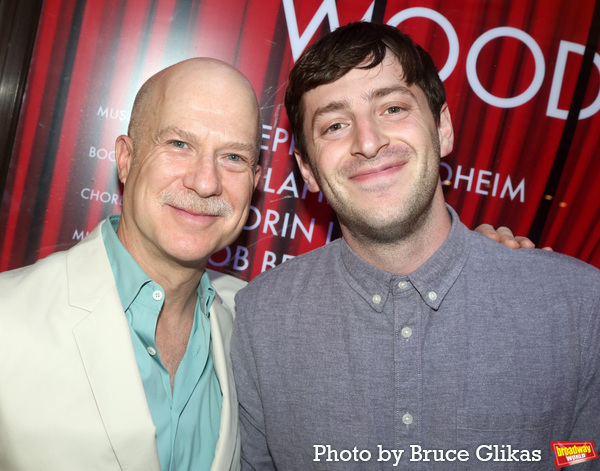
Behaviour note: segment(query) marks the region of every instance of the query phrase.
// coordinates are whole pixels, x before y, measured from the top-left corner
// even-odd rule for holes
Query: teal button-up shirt
[[[119,294],[129,325],[135,353],[149,408],[156,428],[156,437],[161,471],[208,470],[214,458],[215,448],[219,433],[222,399],[222,393],[214,368],[210,347],[210,331],[209,310],[214,298],[214,291],[205,272],[197,289],[197,300],[193,324],[186,352],[178,368],[172,391],[168,372],[159,358],[155,341],[155,332],[158,318],[164,302],[165,293],[162,287],[149,278],[121,243],[116,234],[121,215],[111,215],[102,228],[102,235]]]

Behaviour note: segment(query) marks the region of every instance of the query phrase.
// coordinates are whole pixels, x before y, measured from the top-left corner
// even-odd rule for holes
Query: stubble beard
[[[400,207],[374,212],[356,207],[348,198],[328,198],[329,203],[337,215],[340,223],[352,237],[366,244],[383,245],[400,243],[418,235],[423,227],[427,222],[432,211],[432,202],[435,194],[439,179],[440,146],[437,134],[432,134],[432,147],[429,152],[435,152],[436,157],[433,161],[437,168],[432,168],[430,160],[426,160],[409,193],[404,197]]]

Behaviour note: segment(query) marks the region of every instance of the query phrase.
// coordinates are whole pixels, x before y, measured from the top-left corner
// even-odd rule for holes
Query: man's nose
[[[369,159],[375,157],[381,149],[389,144],[389,139],[387,135],[378,124],[375,117],[371,116],[367,116],[356,120],[354,127],[354,136],[351,150],[352,154],[364,157]]]
[[[183,179],[183,185],[194,191],[201,197],[208,197],[221,194],[222,190],[221,177],[216,160],[210,155],[197,156],[195,161],[191,162],[190,167],[187,169]]]

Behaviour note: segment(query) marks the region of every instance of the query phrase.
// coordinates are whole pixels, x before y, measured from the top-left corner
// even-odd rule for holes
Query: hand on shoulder
[[[495,229],[491,224],[481,224],[474,230],[477,232],[505,245],[510,248],[516,249],[521,248],[536,248],[535,244],[528,238],[524,236],[514,236],[513,232],[508,227],[502,226]],[[552,247],[545,247],[541,250],[553,251]]]

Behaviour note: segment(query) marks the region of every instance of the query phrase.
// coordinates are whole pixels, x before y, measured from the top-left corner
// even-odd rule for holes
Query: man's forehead
[[[403,70],[398,60],[392,57],[370,68],[361,68],[360,65],[348,71],[345,75],[334,81],[314,88],[306,92],[303,98],[314,97],[313,104],[319,107],[327,106],[328,101],[334,102],[339,100],[335,97],[351,96],[355,95],[360,98],[369,101],[395,93],[405,95],[416,100],[423,98],[424,93],[417,84],[408,84],[405,79]]]
[[[258,120],[259,112],[257,103],[252,93],[230,93],[207,86],[187,86],[180,89],[173,87],[168,87],[157,101],[154,112],[159,116],[163,127],[174,125],[184,130],[186,121],[190,121],[190,127],[196,122],[207,125],[220,126],[238,130],[253,129],[253,123]]]

